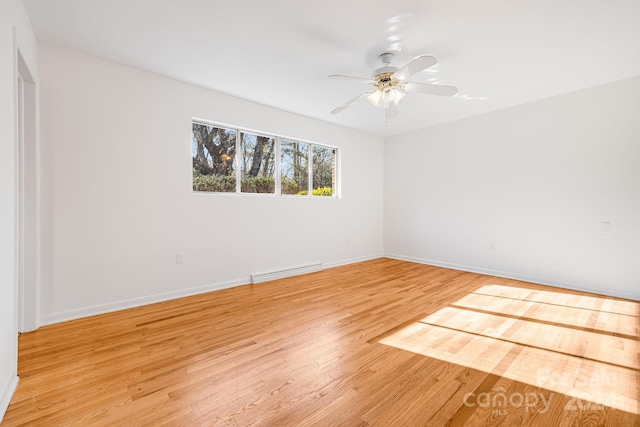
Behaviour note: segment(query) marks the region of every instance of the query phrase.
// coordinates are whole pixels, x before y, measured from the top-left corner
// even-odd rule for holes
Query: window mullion
[[[240,142],[241,140],[241,132],[236,130],[236,153],[235,157],[236,163],[236,193],[239,194],[241,193],[241,166],[240,161],[242,157],[241,150],[240,152],[241,146]]]
[[[275,191],[275,195],[281,195],[281,138],[276,136],[275,141],[275,150],[274,169]]]
[[[308,145],[307,151],[308,161],[308,195],[310,198],[313,194],[312,195],[313,189],[313,145],[309,144]]]

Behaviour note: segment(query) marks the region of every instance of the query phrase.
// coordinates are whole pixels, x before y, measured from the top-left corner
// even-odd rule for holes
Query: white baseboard
[[[243,285],[250,284],[250,278],[239,279],[183,289],[169,292],[155,294],[147,296],[118,301],[54,313],[41,316],[41,326],[97,315],[146,305],[170,300],[224,289]]]
[[[18,376],[13,375],[10,380],[4,387],[0,396],[0,423],[1,423],[10,403],[12,397],[14,393],[17,386],[19,380]]]
[[[49,314],[40,316],[41,322],[39,326],[43,326],[100,314],[112,312],[141,306],[170,300],[229,288],[237,286],[246,285],[251,283],[251,278],[249,277],[228,281],[215,283],[168,292],[141,297],[101,304]],[[344,260],[328,262],[323,264],[326,268],[330,268],[374,259],[384,257],[381,254],[367,256]]]
[[[244,285],[250,284],[250,277],[211,284],[147,296],[97,305],[71,310],[41,316],[42,326],[81,318],[145,305],[214,291]],[[322,263],[326,268],[330,268],[367,261],[383,257],[417,263],[505,278],[517,280],[560,288],[580,291],[634,300],[638,300],[638,296],[614,291],[604,294],[602,290],[579,287],[524,275],[508,272],[435,260],[418,258],[404,255],[388,253],[383,253],[360,257]]]
[[[522,281],[532,283],[549,286],[557,288],[591,293],[604,296],[608,296],[628,299],[636,301],[640,300],[638,295],[613,290],[603,293],[602,289],[595,289],[584,287],[579,287],[572,285],[550,281],[542,278],[524,275],[516,273],[458,264],[435,260],[414,257],[388,253],[383,256],[388,258],[423,264],[463,271]]]
[[[360,262],[368,261],[384,257],[385,255],[381,253],[377,254],[344,260],[327,262],[322,264],[327,268],[331,268],[346,265],[352,264]]]

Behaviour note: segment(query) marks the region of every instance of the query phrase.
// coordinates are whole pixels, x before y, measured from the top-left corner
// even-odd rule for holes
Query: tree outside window
[[[200,192],[239,193],[259,193],[304,196],[335,196],[336,182],[336,149],[329,147],[272,136],[263,135],[194,121],[192,127],[192,169],[193,191]]]

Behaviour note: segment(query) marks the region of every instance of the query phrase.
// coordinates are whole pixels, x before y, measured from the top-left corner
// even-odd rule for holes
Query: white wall
[[[332,265],[382,256],[382,169],[383,139],[377,137],[260,105],[47,44],[39,44],[42,143],[50,151],[51,172],[45,192],[52,199],[52,282],[44,287],[41,303],[43,324],[181,295],[249,282],[249,273],[317,261]],[[191,188],[191,117],[197,117],[339,147],[342,164],[342,199],[317,199],[264,196],[193,194]],[[184,264],[176,265],[175,258],[178,252],[184,253]]]
[[[17,73],[17,49],[18,47],[31,70],[36,75],[36,40],[21,2],[17,0],[1,0],[0,5],[0,421],[4,414],[17,382],[17,325],[16,296],[16,192],[16,118],[15,114],[16,102],[15,96]]]
[[[640,76],[486,114],[391,138],[385,141],[384,191],[385,253],[389,256],[432,264],[511,277],[605,294],[640,299],[640,122]],[[601,222],[611,222],[611,233],[601,233]]]

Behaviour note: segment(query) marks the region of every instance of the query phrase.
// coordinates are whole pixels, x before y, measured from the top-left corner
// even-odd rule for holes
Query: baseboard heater
[[[252,284],[260,283],[273,280],[299,275],[320,271],[323,269],[322,263],[318,262],[308,264],[263,272],[255,273],[251,273],[251,280]]]

